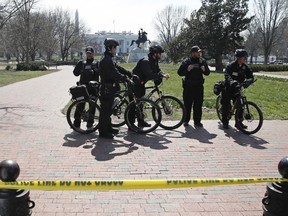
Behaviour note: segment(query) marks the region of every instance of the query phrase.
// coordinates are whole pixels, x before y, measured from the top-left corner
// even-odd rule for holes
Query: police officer
[[[99,81],[99,77],[98,62],[94,60],[94,52],[93,48],[89,46],[85,49],[86,55],[86,60],[84,61],[79,61],[76,65],[72,73],[76,76],[80,76],[80,79],[78,83],[80,85],[86,85],[87,89],[90,94],[94,94],[93,93],[92,89],[90,89],[88,83],[91,81]],[[74,115],[74,126],[76,127],[80,127],[81,121],[81,114],[83,110],[85,105],[84,103],[77,104],[77,108]],[[87,124],[87,128],[91,128],[93,125],[94,121],[95,107],[91,106],[90,109],[91,114],[91,118],[88,119]]]
[[[201,49],[197,46],[193,46],[191,49],[191,57],[184,60],[180,66],[178,70],[178,76],[186,76],[182,80],[183,94],[183,99],[186,110],[186,114],[184,122],[184,126],[188,126],[188,124],[191,118],[191,111],[193,105],[193,114],[194,126],[203,127],[203,124],[201,123],[202,115],[202,109],[204,93],[204,79],[203,74],[207,76],[211,73],[205,60],[201,56]]]
[[[134,89],[134,93],[137,98],[142,98],[145,94],[145,84],[150,80],[154,80],[154,81],[158,86],[162,81],[163,77],[167,79],[170,77],[169,74],[166,74],[161,71],[159,67],[159,61],[161,58],[162,53],[164,53],[164,49],[159,45],[154,45],[149,48],[149,52],[147,56],[139,60],[136,65],[132,72],[133,74],[138,76],[140,80],[140,82],[135,84]],[[139,119],[138,120],[138,127],[150,127],[151,125],[143,120]],[[131,115],[129,118],[133,118]],[[136,120],[132,120],[132,122],[134,121]]]
[[[229,120],[228,116],[231,108],[231,104],[230,102],[231,100],[235,101],[235,93],[238,89],[239,91],[239,83],[245,83],[244,87],[248,87],[248,86],[253,83],[254,79],[253,73],[246,63],[248,55],[247,51],[243,49],[236,49],[235,54],[236,60],[233,62],[227,65],[224,75],[225,77],[225,83],[226,87],[222,93],[222,101],[221,99],[222,107],[222,118],[223,128],[225,129],[229,129]],[[241,121],[241,127],[243,128],[247,128]],[[237,125],[234,126],[237,127]]]
[[[114,135],[118,133],[117,129],[112,128],[111,123],[112,106],[113,104],[115,92],[120,90],[119,81],[123,81],[127,79],[127,76],[131,78],[131,73],[113,62],[113,58],[116,54],[117,47],[119,44],[115,39],[111,38],[107,38],[104,42],[105,50],[104,54],[104,58],[100,61],[99,65],[101,82],[100,93],[100,104],[101,102],[99,121],[99,137],[113,139]]]

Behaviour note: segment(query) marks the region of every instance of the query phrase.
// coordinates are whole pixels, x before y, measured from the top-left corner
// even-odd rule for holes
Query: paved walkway
[[[259,76],[264,76],[278,78],[284,79],[288,79],[288,76],[283,75],[271,74],[261,73],[255,72],[254,75]]]
[[[93,180],[154,179],[209,178],[252,177],[280,177],[277,168],[279,160],[287,154],[288,147],[287,140],[287,133],[288,121],[265,121],[262,130],[253,136],[244,135],[233,128],[226,132],[220,129],[218,120],[211,120],[203,121],[205,127],[197,130],[192,126],[171,131],[159,129],[145,136],[127,132],[126,128],[122,127],[119,135],[112,141],[98,139],[98,134],[82,135],[72,132],[67,123],[65,117],[60,111],[70,99],[68,90],[78,79],[72,75],[72,67],[66,66],[61,71],[33,79],[17,83],[0,88],[0,160],[9,159],[16,160],[22,169],[18,180]],[[261,201],[266,190],[266,183],[260,184],[161,190],[101,191],[30,191],[31,200],[36,201],[36,206],[33,210],[33,216],[109,216],[140,216],[144,215],[159,216],[257,216],[262,215]]]

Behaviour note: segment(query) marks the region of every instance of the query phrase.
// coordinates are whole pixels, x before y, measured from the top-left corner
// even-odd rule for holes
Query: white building
[[[258,55],[260,56],[253,56],[252,58],[252,62],[258,64],[263,64],[265,59],[266,58],[262,55]],[[277,58],[275,55],[269,55],[268,58],[268,63],[275,61]],[[249,62],[251,57],[249,55],[248,60]]]
[[[98,54],[104,53],[105,49],[104,44],[105,39],[108,38],[113,38],[119,42],[119,46],[117,50],[118,54],[128,54],[131,50],[137,46],[134,42],[132,46],[130,46],[132,41],[138,39],[138,35],[133,33],[124,31],[120,33],[114,33],[103,31],[93,34],[89,34],[85,35],[88,45],[90,45],[96,49],[95,52]]]

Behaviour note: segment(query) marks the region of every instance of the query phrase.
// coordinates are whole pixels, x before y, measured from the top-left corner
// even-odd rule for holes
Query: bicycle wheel
[[[94,100],[81,100],[77,101],[76,99],[69,107],[66,114],[67,121],[70,126],[73,130],[83,134],[87,134],[96,131],[98,127],[100,109],[99,105],[96,104]]]
[[[221,94],[217,97],[216,102],[216,112],[218,117],[221,122],[222,122],[222,106],[221,101],[222,97]]]
[[[247,101],[247,102],[243,104],[240,108],[237,108],[235,115],[235,119],[237,128],[242,132],[249,135],[257,132],[261,129],[263,122],[263,115],[261,109],[253,102]]]
[[[156,105],[156,103],[151,100],[144,98],[140,98],[142,99],[137,99],[136,103],[133,101],[129,103],[127,108],[125,112],[125,120],[128,127],[128,128],[137,133],[143,134],[151,132],[156,129],[159,125],[162,117],[160,108]],[[141,122],[149,123],[145,126],[146,127],[141,126]]]
[[[164,96],[161,98],[157,99],[155,103],[160,107],[162,116],[162,119],[159,125],[161,127],[164,129],[171,130],[175,129],[179,127],[183,124],[186,113],[186,110],[184,104],[177,98],[173,96]]]
[[[111,122],[113,127],[119,127],[125,125],[125,121],[124,114],[125,116],[125,111],[129,103],[128,103],[127,99],[123,98],[123,96],[119,95],[115,95],[114,103],[112,109]]]

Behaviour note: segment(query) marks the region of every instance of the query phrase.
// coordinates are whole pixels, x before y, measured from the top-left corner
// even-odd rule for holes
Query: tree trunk
[[[222,72],[223,70],[222,57],[221,53],[219,56],[218,54],[215,58],[215,63],[216,71],[218,71]]]

